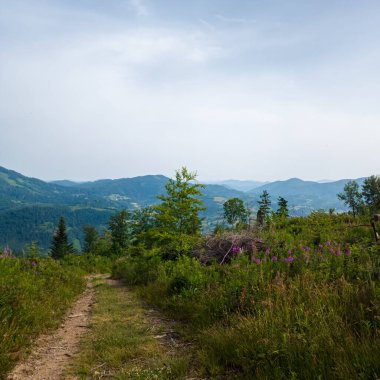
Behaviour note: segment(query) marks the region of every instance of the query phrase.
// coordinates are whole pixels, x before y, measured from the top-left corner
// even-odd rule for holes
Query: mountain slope
[[[131,178],[98,180],[98,181],[78,183],[66,180],[49,183],[37,179],[24,176],[14,171],[0,167],[0,246],[9,244],[18,249],[34,240],[43,248],[47,249],[60,215],[65,217],[71,238],[82,240],[82,229],[85,224],[91,224],[100,229],[106,227],[109,216],[121,209],[136,209],[158,202],[157,195],[165,193],[165,188],[168,178],[161,175],[150,175]],[[337,194],[342,191],[347,180],[324,183],[320,183],[293,178],[286,181],[278,181],[265,184],[247,192],[243,192],[223,185],[209,184],[202,191],[203,195],[202,199],[207,209],[202,215],[206,229],[212,228],[217,221],[221,221],[223,213],[223,204],[226,200],[236,197],[240,198],[252,209],[254,215],[259,197],[263,190],[267,190],[271,196],[273,209],[277,208],[277,197],[282,196],[289,200],[290,215],[305,215],[314,210],[334,208],[339,211],[345,210],[344,205],[337,198]],[[358,179],[360,185],[364,179]]]
[[[325,209],[323,210],[336,209],[336,211],[345,211],[346,209],[345,205],[337,198],[337,194],[343,191],[345,185],[350,179],[345,179],[333,182],[321,183],[310,181],[304,181],[297,178],[293,178],[285,181],[278,181],[267,184],[257,188],[249,192],[249,195],[258,198],[261,193],[265,190],[271,195],[272,205],[276,209],[277,198],[281,196],[288,200],[293,215],[304,215],[314,210]],[[364,178],[357,179],[359,185],[362,185]]]

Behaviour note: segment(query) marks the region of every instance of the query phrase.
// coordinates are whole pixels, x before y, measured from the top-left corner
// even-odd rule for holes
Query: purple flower
[[[268,247],[265,251],[265,254],[268,255],[270,254],[270,250]]]
[[[292,263],[294,261],[294,257],[290,256],[287,258],[287,262],[290,263]]]
[[[233,246],[232,249],[232,254],[236,255],[237,254],[241,252],[241,248],[238,246]]]
[[[348,247],[346,254],[348,256],[352,255],[351,254],[351,251]]]
[[[336,256],[339,257],[341,256],[341,252],[339,248],[336,252]]]
[[[288,255],[291,255],[292,251],[289,249],[287,252]]]
[[[278,257],[277,256],[273,256],[272,259],[273,262],[277,262],[278,261]]]
[[[331,245],[331,241],[327,241],[326,244],[328,246],[330,246]]]
[[[323,249],[323,245],[321,244],[319,244],[318,248],[321,249]]]
[[[258,266],[259,264],[260,266],[261,262],[260,258],[255,258],[255,261]]]
[[[306,250],[306,249],[302,247],[301,250],[303,252],[307,251]]]
[[[2,254],[0,257],[5,258],[10,258],[12,255],[11,251],[9,247],[4,247]]]

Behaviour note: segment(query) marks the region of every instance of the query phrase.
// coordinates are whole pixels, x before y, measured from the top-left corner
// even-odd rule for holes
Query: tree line
[[[202,234],[202,220],[199,215],[205,208],[201,200],[203,185],[196,182],[196,172],[189,172],[185,167],[176,172],[175,178],[169,180],[165,187],[166,194],[158,196],[159,204],[132,211],[123,210],[110,217],[107,229],[101,234],[95,227],[88,225],[84,227],[84,247],[83,252],[109,256],[121,256],[128,250],[132,254],[140,249],[159,250],[163,259],[172,259],[188,252]],[[350,212],[355,216],[361,213],[375,212],[380,210],[380,177],[372,176],[364,181],[361,191],[356,181],[347,182],[342,193],[338,194],[338,198],[350,208]],[[251,225],[251,211],[240,198],[232,198],[223,203],[223,220],[233,229],[242,229]],[[258,199],[258,209],[256,215],[256,224],[261,226],[270,220],[276,218],[285,219],[289,217],[288,201],[280,196],[277,200],[277,210],[273,211],[271,207],[271,199],[268,191],[264,190]],[[51,257],[59,259],[68,253],[73,253],[73,246],[68,241],[64,219],[61,217],[51,245]],[[215,232],[223,227],[217,225]]]

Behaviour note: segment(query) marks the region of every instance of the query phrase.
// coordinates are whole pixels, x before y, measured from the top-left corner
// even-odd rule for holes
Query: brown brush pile
[[[207,237],[196,246],[193,252],[194,256],[198,258],[199,261],[205,264],[208,264],[215,261],[221,264],[230,262],[231,258],[236,254],[239,248],[251,257],[256,253],[260,251],[265,251],[266,248],[263,242],[249,232],[230,232],[219,235],[215,235]]]

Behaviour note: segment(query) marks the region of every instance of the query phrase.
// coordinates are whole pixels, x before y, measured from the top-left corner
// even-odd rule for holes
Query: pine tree
[[[271,208],[271,202],[269,193],[265,190],[264,190],[262,194],[260,196],[260,200],[258,201],[259,207],[257,214],[257,220],[260,225],[264,225],[265,219],[269,216]]]
[[[66,230],[65,222],[63,217],[60,217],[58,227],[53,237],[51,248],[51,257],[55,259],[62,259],[66,254],[73,253],[73,249],[72,244],[68,244],[68,238]]]
[[[278,209],[276,213],[278,216],[288,218],[289,216],[288,205],[288,201],[284,198],[280,196],[278,199]]]

